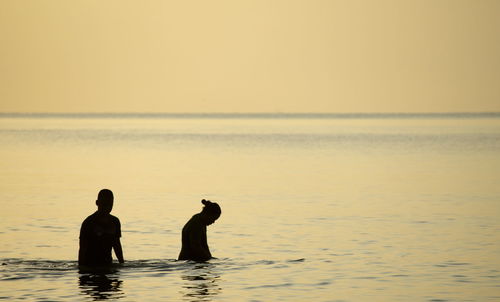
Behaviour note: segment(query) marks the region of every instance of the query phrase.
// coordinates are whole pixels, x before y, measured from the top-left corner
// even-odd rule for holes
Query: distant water
[[[129,301],[500,301],[500,113],[451,113],[440,114],[0,114],[0,301],[91,301],[108,299]],[[95,210],[96,193],[102,188],[114,190],[116,200],[113,212],[122,222],[125,263],[101,274],[80,273],[76,265],[80,223]],[[175,260],[180,248],[180,232],[184,223],[201,208],[202,197],[218,201],[223,211],[221,218],[208,229],[208,242],[216,259],[203,264]]]
[[[198,119],[202,118],[215,119],[306,119],[385,119],[390,118],[395,119],[407,118],[426,119],[430,118],[447,119],[480,118],[500,118],[500,112],[475,112],[433,113],[0,113],[0,117],[11,118],[142,118],[149,119],[153,118],[166,119],[177,118],[186,119]]]

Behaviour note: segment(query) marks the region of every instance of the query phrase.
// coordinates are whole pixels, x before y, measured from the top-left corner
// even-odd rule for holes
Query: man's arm
[[[120,238],[116,238],[113,244],[113,248],[116,256],[119,262],[120,263],[124,263],[124,260],[122,248]]]
[[[124,263],[124,259],[123,254],[122,247],[120,239],[121,235],[121,224],[118,218],[114,218],[116,219],[115,224],[116,222],[117,231],[116,236],[114,240],[112,245],[115,252],[115,254],[119,262],[120,263]]]
[[[84,220],[84,221],[81,226],[80,230],[79,239],[79,243],[78,264],[81,265],[85,265],[89,262],[87,258],[89,245],[88,238],[88,233],[87,220]]]
[[[86,239],[82,238],[80,238],[79,243],[78,263],[79,265],[83,265],[87,263],[86,254],[87,256],[88,243]]]

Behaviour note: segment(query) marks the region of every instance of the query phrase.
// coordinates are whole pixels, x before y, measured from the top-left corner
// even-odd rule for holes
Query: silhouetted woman
[[[221,216],[221,209],[219,205],[208,200],[203,199],[201,202],[204,204],[203,210],[199,213],[194,215],[184,226],[182,232],[182,248],[179,256],[179,260],[183,260],[206,261],[212,258],[207,242],[206,227],[216,221]]]

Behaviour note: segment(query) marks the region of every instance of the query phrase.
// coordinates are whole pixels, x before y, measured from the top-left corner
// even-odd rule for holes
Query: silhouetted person
[[[120,240],[121,234],[121,226],[118,218],[110,214],[113,206],[114,197],[112,191],[104,189],[99,192],[96,202],[98,210],[83,221],[80,232],[80,244],[78,260],[79,265],[90,266],[106,266],[112,264],[112,249],[114,249],[116,257],[120,263],[124,263],[122,248]]]
[[[203,199],[202,202],[205,205],[200,213],[194,215],[184,226],[182,232],[182,248],[178,258],[180,260],[208,261],[212,257],[207,242],[206,227],[214,223],[221,215],[221,209],[219,205],[208,200]]]

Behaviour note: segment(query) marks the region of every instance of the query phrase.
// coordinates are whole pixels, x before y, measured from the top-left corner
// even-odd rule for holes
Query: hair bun
[[[209,200],[202,199],[201,203],[202,201],[202,204],[207,205],[211,203]]]

